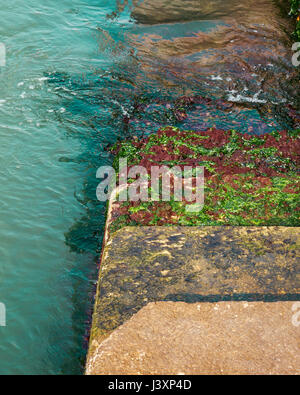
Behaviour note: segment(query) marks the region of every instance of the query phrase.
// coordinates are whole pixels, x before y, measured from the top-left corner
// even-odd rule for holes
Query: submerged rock
[[[138,21],[150,24],[133,26],[128,38],[129,43],[135,51],[134,60],[138,65],[134,79],[139,88],[147,90],[149,86],[165,95],[178,96],[182,95],[191,96],[200,94],[209,98],[228,100],[237,105],[245,105],[248,109],[240,108],[241,116],[253,127],[260,123],[262,129],[268,129],[270,125],[283,128],[290,127],[287,105],[297,107],[299,102],[298,73],[292,63],[291,34],[294,28],[293,19],[287,17],[288,11],[283,12],[272,0],[228,1],[165,1],[145,0],[134,7],[132,13]],[[179,118],[186,128],[194,128],[199,119],[194,119],[189,123],[186,118]],[[231,119],[229,114],[222,118],[222,123],[235,125],[234,116],[239,115],[237,111]],[[215,113],[216,118],[223,116],[221,111]]]
[[[228,17],[234,17],[236,18],[245,17],[249,14],[263,15],[263,10],[270,7],[270,0],[249,0],[246,2],[239,0],[171,0],[133,0],[133,9],[131,15],[138,23],[149,24],[156,24],[208,19],[216,19]],[[284,0],[277,0],[277,2],[282,8],[288,6]]]
[[[132,12],[132,16],[137,22],[145,24],[153,24],[173,22],[180,22],[201,19],[212,19],[221,17],[230,14],[235,8],[241,4],[241,0],[233,0],[229,1],[219,0],[143,0],[136,3]]]

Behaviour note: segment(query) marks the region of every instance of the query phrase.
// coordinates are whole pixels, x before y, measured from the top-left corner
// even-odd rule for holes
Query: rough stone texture
[[[180,302],[160,302],[149,304],[132,317],[129,321],[117,329],[101,344],[97,344],[87,366],[87,374],[300,374],[300,327],[292,325],[292,316],[296,313],[292,311],[293,302],[266,303],[262,302],[238,302],[200,303],[188,304]]]
[[[91,349],[93,349],[93,339],[103,340],[115,329],[150,302],[163,301],[203,302],[232,301],[270,301],[299,300],[300,289],[299,268],[299,233],[297,228],[281,227],[178,227],[130,227],[124,228],[112,235],[104,248],[102,259],[91,334]]]

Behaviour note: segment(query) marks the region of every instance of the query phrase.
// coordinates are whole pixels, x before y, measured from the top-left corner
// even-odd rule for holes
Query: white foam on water
[[[258,96],[260,95],[261,91],[258,92],[252,97],[245,96],[241,94],[236,94],[238,95],[234,96],[234,93],[237,93],[237,91],[229,91],[228,100],[234,102],[244,102],[259,103],[263,103],[261,104],[267,103],[267,101],[263,99],[259,99]]]

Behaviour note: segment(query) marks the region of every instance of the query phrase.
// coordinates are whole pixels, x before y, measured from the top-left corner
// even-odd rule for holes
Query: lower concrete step
[[[207,303],[158,302],[148,304],[123,325],[117,329],[103,342],[95,348],[94,355],[89,361],[87,369],[87,374],[154,374],[158,375],[165,374],[179,375],[184,374],[300,374],[300,329],[296,315],[293,311],[295,305],[300,313],[300,305],[290,302],[229,302]]]

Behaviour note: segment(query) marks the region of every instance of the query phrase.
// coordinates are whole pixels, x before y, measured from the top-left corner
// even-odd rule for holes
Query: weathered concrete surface
[[[127,322],[115,331],[101,344],[97,344],[87,366],[87,374],[275,374],[300,374],[300,327],[292,325],[292,316],[296,313],[292,311],[293,302],[266,303],[262,302],[238,302],[198,303],[194,304],[167,302],[150,303],[136,314]]]
[[[130,227],[124,228],[112,235],[104,248],[91,333],[90,350],[91,356],[99,343],[109,336],[111,332],[128,320],[144,306],[151,302],[162,301],[209,302],[236,300],[255,301],[263,300],[267,301],[300,300],[299,255],[299,234],[297,228],[279,227]]]

